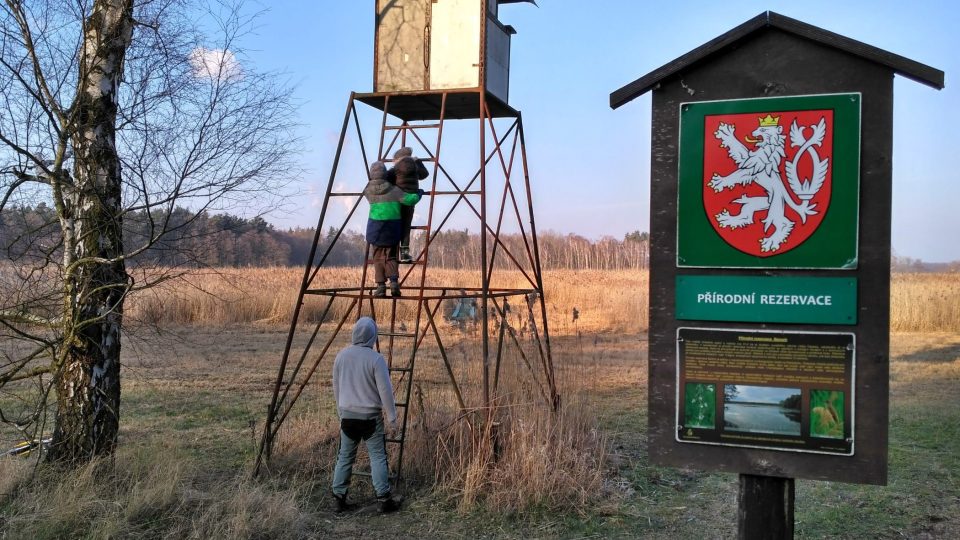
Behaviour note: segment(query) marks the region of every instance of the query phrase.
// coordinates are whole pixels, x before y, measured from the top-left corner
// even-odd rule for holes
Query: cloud
[[[233,52],[223,49],[208,49],[201,47],[196,47],[190,54],[190,62],[194,70],[194,77],[227,80],[238,78],[242,76],[242,67]]]
[[[357,200],[357,197],[352,197],[340,196],[335,198],[342,208],[344,212],[349,212],[353,207]],[[338,182],[334,185],[333,192],[349,192],[349,186],[343,182]],[[320,197],[321,201],[322,197]]]

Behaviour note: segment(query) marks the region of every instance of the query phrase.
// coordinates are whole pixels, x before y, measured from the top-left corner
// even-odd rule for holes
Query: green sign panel
[[[677,231],[677,265],[681,267],[849,269],[857,268],[861,95],[853,93],[685,103],[681,105]]]
[[[676,318],[686,320],[853,325],[857,323],[857,278],[829,277],[775,277],[683,275],[676,277]]]

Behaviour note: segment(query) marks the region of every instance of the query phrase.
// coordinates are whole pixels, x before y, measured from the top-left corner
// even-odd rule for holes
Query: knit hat
[[[387,172],[384,163],[380,161],[377,161],[370,165],[369,175],[371,180],[385,179]]]
[[[408,147],[402,147],[395,152],[394,157],[395,160],[398,160],[402,158],[412,156],[413,152],[412,148]]]

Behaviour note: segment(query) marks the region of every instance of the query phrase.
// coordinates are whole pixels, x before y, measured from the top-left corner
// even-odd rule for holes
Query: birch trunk
[[[72,112],[75,116],[77,129],[70,135],[75,157],[72,182],[64,182],[62,224],[65,235],[64,274],[64,342],[55,379],[57,396],[56,427],[49,458],[58,461],[77,461],[112,452],[116,445],[120,410],[120,342],[123,305],[130,281],[124,264],[122,239],[121,168],[115,144],[118,90],[122,75],[124,58],[131,41],[133,27],[132,0],[95,0],[90,16],[85,20],[77,96]]]

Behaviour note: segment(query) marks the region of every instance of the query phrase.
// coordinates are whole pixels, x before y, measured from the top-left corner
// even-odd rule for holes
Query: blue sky
[[[947,87],[942,92],[898,77],[895,82],[893,248],[897,254],[932,261],[960,260],[960,174],[954,161],[959,153],[954,131],[960,124],[960,91],[950,83],[960,68],[960,7],[948,0],[826,2],[746,1],[690,1],[659,2],[636,0],[539,0],[540,8],[525,3],[501,7],[500,19],[518,29],[512,43],[510,103],[523,112],[538,228],[597,238],[606,235],[620,237],[632,230],[649,230],[650,94],[614,111],[607,106],[610,92],[768,9],[945,70]],[[349,92],[372,91],[374,0],[282,0],[261,4],[268,8],[246,44],[251,50],[245,60],[260,69],[283,70],[297,86],[304,126],[306,171],[296,184],[303,196],[296,198],[288,213],[269,216],[278,226],[314,226],[319,215],[317,194],[324,191]]]
[[[736,385],[737,395],[731,402],[736,401],[740,401],[762,403],[774,403],[778,404],[789,396],[799,394],[801,390],[794,388],[766,387],[754,386]]]

